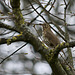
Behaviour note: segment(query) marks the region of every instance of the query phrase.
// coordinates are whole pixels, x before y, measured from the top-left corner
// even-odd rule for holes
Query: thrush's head
[[[41,25],[43,26],[43,30],[49,30],[50,28],[50,26],[46,24]]]

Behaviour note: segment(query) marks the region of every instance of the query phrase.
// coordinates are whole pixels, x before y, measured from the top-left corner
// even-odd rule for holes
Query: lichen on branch
[[[10,2],[11,4],[14,17],[14,20],[16,27],[20,28],[22,24],[23,26],[24,22],[25,24],[23,16],[20,9],[20,0],[11,0]]]

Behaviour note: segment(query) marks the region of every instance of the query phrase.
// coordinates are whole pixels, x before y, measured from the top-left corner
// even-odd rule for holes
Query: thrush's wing
[[[46,31],[45,36],[52,45],[54,45],[54,47],[58,45],[60,42],[56,35],[51,31]]]

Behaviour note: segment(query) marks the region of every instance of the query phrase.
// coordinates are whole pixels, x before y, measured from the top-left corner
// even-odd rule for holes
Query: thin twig
[[[5,60],[6,60],[13,55],[22,48],[28,44],[29,43],[26,43],[23,45],[15,51],[5,58],[0,62],[1,65]]]
[[[35,2],[39,4],[39,5],[46,13],[51,15],[57,18],[58,19],[62,20],[63,21],[65,20],[59,17],[54,15],[45,9],[38,0],[34,0]]]
[[[69,1],[67,4],[65,0],[64,1],[65,5],[64,10],[64,21],[65,33],[65,38],[67,41],[68,43],[70,41],[68,32],[67,28],[66,17],[66,12],[70,2],[70,0]],[[73,60],[71,50],[70,48],[67,48],[68,54],[68,60],[71,66],[73,67]]]
[[[29,12],[25,14],[23,14],[23,16],[28,15],[34,12],[35,11],[30,11],[32,12]],[[37,10],[40,6],[39,6],[35,9]]]
[[[40,16],[38,15],[28,24],[28,27],[31,23],[32,25],[32,21],[33,22]],[[48,6],[51,0],[45,5],[45,8]],[[39,14],[42,14],[44,10],[42,10]],[[30,4],[30,1],[28,0],[29,2]],[[40,7],[40,6],[39,5],[39,7]]]
[[[50,11],[53,7],[54,3],[55,5],[56,0],[54,0],[53,4],[52,4],[50,9],[47,11],[51,12]]]

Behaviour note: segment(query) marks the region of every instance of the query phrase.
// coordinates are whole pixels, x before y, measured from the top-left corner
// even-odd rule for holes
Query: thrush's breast
[[[44,42],[48,47],[53,48],[57,46],[59,43],[60,45],[60,42],[56,35],[51,31],[50,27],[46,26],[44,26],[43,29],[43,34]],[[61,50],[65,56],[66,56],[63,50]]]
[[[53,47],[57,46],[60,42],[58,38],[56,36],[50,29],[46,28],[45,28],[43,32],[43,36],[45,44],[49,46],[49,47]]]

